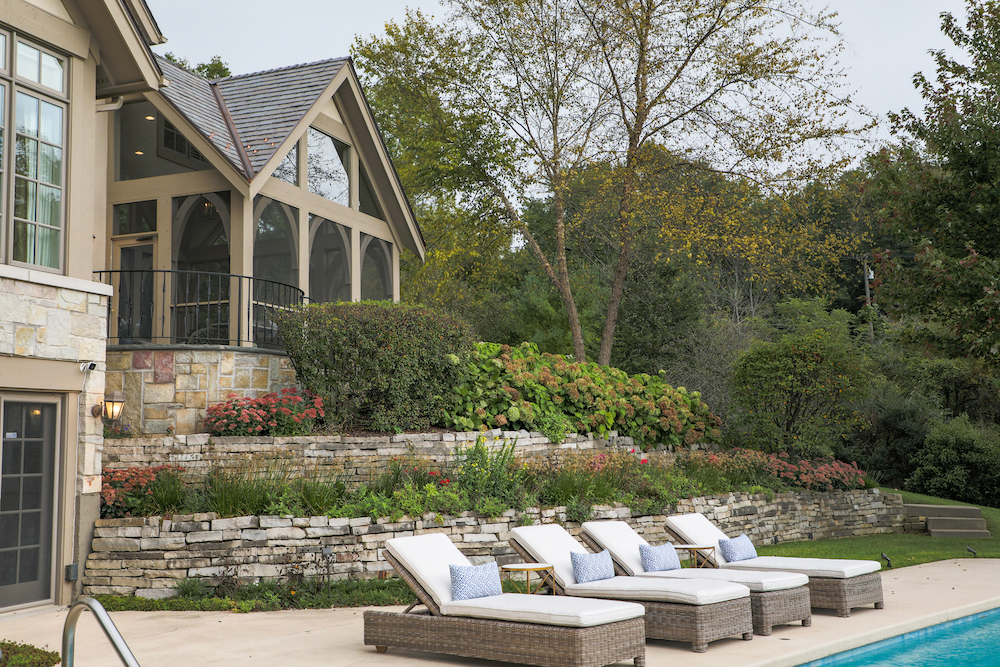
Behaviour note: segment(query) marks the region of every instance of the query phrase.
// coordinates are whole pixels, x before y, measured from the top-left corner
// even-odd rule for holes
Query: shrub
[[[861,355],[854,347],[850,337],[846,312],[841,315],[811,312],[810,304],[787,303],[786,315],[794,315],[799,307],[810,313],[789,318],[791,331],[776,341],[757,341],[735,364],[733,379],[733,395],[746,412],[746,445],[770,452],[789,452],[796,456],[814,457],[832,454],[833,442],[848,430],[844,426],[852,421],[851,401],[866,394],[867,376]]]
[[[767,468],[776,479],[790,486],[816,491],[846,490],[864,488],[865,472],[858,467],[856,463],[846,463],[829,457],[815,461],[790,459],[788,452],[770,455]]]
[[[715,441],[719,436],[719,421],[701,400],[698,392],[689,393],[682,387],[675,389],[657,377],[642,374],[631,376],[617,369],[592,363],[575,363],[560,355],[540,354],[535,344],[523,343],[517,347],[481,342],[464,368],[465,376],[447,396],[448,400],[443,416],[443,425],[468,430],[494,428],[536,430],[558,443],[569,432],[593,432],[604,434],[612,430],[634,438],[639,446],[647,449],[657,444],[676,445]]]
[[[906,482],[906,490],[977,504],[1000,507],[1000,430],[994,425],[978,425],[971,422],[967,415],[933,426],[925,439],[923,448],[913,455],[914,472]]]
[[[241,398],[230,392],[226,401],[209,406],[204,421],[205,428],[213,435],[222,436],[286,436],[303,435],[312,432],[315,421],[324,417],[323,401],[320,397],[294,388],[287,388],[278,393],[271,393],[259,398]]]
[[[187,577],[176,582],[175,588],[179,597],[184,598],[199,599],[208,597],[212,593],[212,589],[203,579]]]
[[[456,452],[457,462],[454,469],[454,478],[461,486],[469,491],[477,502],[486,496],[505,501],[508,505],[522,508],[525,506],[524,483],[527,476],[527,468],[515,459],[515,441],[506,441],[498,448],[491,450],[485,443],[485,438],[479,437],[474,445],[458,448]]]
[[[32,645],[14,641],[0,640],[0,667],[52,667],[61,661],[59,653],[38,648]]]
[[[151,468],[134,468],[118,469],[104,468],[102,472],[101,511],[101,518],[120,518],[134,516],[147,516],[158,510],[157,500],[166,500],[173,503],[179,496],[183,505],[183,494],[176,494],[177,485],[184,488],[179,476],[183,469],[176,466],[165,465]]]
[[[367,428],[384,432],[426,427],[441,414],[442,397],[458,383],[460,359],[468,354],[474,342],[470,329],[465,323],[427,308],[383,301],[309,305],[281,314],[278,319],[280,335],[295,368],[298,381],[323,398],[327,407],[327,420],[339,426]]]

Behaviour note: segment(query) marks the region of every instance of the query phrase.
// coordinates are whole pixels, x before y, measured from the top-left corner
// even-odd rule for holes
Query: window
[[[316,216],[312,216],[310,226],[313,231],[313,237],[310,254],[310,274],[309,283],[311,300],[320,303],[351,300],[350,229],[332,221]]]
[[[298,146],[296,143],[278,165],[274,172],[274,176],[280,180],[293,185],[298,185]]]
[[[146,201],[115,205],[114,210],[114,227],[113,234],[120,235],[154,232],[156,231],[156,200]]]
[[[392,270],[392,243],[361,233],[362,272],[361,279],[361,296],[363,300],[393,300]]]
[[[157,149],[158,156],[195,169],[201,169],[208,166],[206,158],[168,121],[159,117],[159,128],[160,139]]]
[[[13,70],[0,74],[0,189],[4,194],[0,221],[10,252],[9,261],[61,270],[64,217],[66,126],[68,107],[65,99],[67,66],[64,58],[28,43],[16,36],[12,39],[0,32],[0,69],[10,62],[7,46],[14,43]],[[13,124],[13,134],[8,129],[8,122]]]
[[[359,208],[360,212],[375,217],[384,221],[385,218],[366,170],[363,164],[359,163]]]
[[[350,180],[347,166],[349,162],[347,145],[314,128],[310,127],[308,131],[308,190],[345,206],[350,206]]]

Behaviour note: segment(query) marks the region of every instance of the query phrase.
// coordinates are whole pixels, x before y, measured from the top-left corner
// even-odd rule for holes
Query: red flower
[[[646,464],[648,463],[648,459],[644,458],[639,462],[642,464]]]

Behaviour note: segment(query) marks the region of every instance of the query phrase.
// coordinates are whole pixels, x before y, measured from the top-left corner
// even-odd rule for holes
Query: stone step
[[[981,518],[981,512],[980,508],[974,506],[954,505],[903,504],[908,516],[939,517],[952,517]]]
[[[951,538],[974,539],[987,539],[991,537],[990,531],[984,530],[971,530],[949,529],[929,529],[930,537]]]
[[[984,531],[988,529],[985,520],[981,519],[958,517],[927,517],[926,522],[928,531],[953,529],[958,530],[975,530]]]

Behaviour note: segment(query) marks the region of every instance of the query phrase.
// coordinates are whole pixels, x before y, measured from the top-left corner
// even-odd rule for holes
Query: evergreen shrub
[[[913,455],[914,472],[906,482],[905,490],[976,504],[1000,507],[1000,429],[994,424],[974,424],[966,414],[950,421],[936,424],[927,435],[923,447]]]
[[[337,427],[360,428],[389,432],[427,427],[439,417],[443,403],[442,396],[458,383],[461,371],[460,360],[472,350],[474,341],[470,328],[464,322],[428,308],[384,301],[314,304],[284,312],[277,318],[281,340],[295,368],[297,381],[324,400],[327,422]]]
[[[698,392],[689,392],[683,387],[674,388],[659,377],[642,374],[631,376],[616,368],[572,361],[561,355],[541,353],[533,343],[523,343],[516,347],[491,343],[480,343],[464,368],[464,376],[445,396],[446,401],[442,425],[463,430],[491,429],[540,431],[554,442],[560,442],[568,432],[607,434],[611,429],[634,438],[636,444],[645,449],[661,444],[678,446],[718,441],[720,420],[712,414]]]

